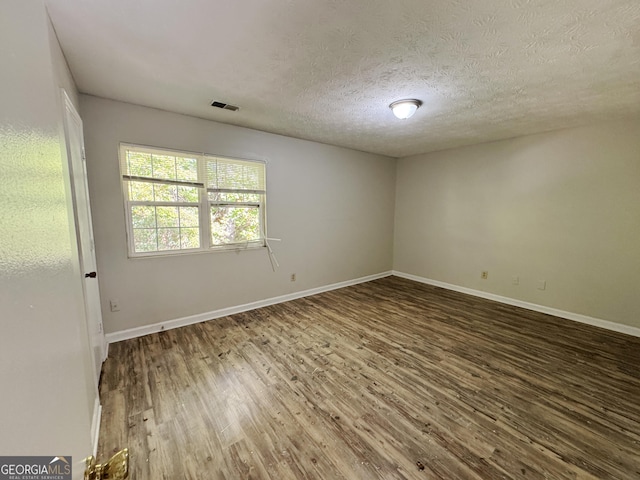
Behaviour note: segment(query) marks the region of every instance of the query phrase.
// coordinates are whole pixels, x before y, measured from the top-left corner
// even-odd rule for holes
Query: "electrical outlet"
[[[519,285],[519,276],[513,276],[512,279],[512,284],[515,285]]]
[[[537,285],[538,290],[545,290],[546,288],[546,281],[544,280],[539,280],[538,283],[538,287]]]
[[[488,277],[488,271],[482,271],[481,274],[481,278],[483,279],[487,279]]]
[[[114,299],[110,300],[110,309],[112,312],[116,312],[120,311],[119,301],[117,299]]]
[[[296,273],[292,273],[290,277],[290,281],[293,282],[297,281],[296,280]]]

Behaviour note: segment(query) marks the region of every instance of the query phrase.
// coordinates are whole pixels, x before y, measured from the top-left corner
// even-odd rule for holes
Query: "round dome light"
[[[399,119],[407,119],[411,117],[417,110],[421,106],[422,102],[416,99],[407,99],[403,100],[399,100],[394,102],[389,105],[395,116]]]

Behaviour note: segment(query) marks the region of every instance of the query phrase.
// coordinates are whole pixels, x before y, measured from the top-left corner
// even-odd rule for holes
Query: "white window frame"
[[[170,149],[127,143],[120,143],[119,153],[120,179],[124,203],[128,257],[132,258],[166,256],[223,251],[233,251],[266,247],[267,232],[266,227],[266,161],[192,152],[182,150]],[[149,206],[192,207],[197,206],[199,210],[199,239],[200,247],[196,248],[164,250],[141,252],[135,252],[132,215],[133,206]],[[152,179],[149,177],[128,176],[126,168],[127,150],[145,153],[195,158],[197,162],[197,172],[198,178],[196,182]],[[218,245],[213,244],[211,225],[211,209],[216,206],[225,207],[231,207],[235,205],[250,208],[258,208],[259,222],[259,239]],[[207,178],[207,163],[211,161],[253,163],[262,165],[264,189],[260,190],[250,189],[235,190],[210,188]],[[151,183],[180,185],[198,188],[198,202],[175,202],[133,201],[129,199],[128,183],[131,179]],[[257,194],[260,200],[256,202],[211,201],[208,194],[216,192],[230,193],[234,192]]]

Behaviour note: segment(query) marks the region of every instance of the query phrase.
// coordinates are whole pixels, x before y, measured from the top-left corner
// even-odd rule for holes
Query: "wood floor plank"
[[[131,448],[132,479],[149,479],[553,479],[640,479],[640,339],[394,277],[387,278],[190,326],[113,344],[104,367],[101,385],[103,411],[99,455],[102,460],[124,445]]]

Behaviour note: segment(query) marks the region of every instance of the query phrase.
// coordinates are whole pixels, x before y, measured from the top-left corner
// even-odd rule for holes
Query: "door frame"
[[[99,394],[99,382],[102,364],[106,358],[108,348],[104,333],[101,310],[101,305],[98,276],[92,277],[87,274],[97,271],[94,240],[89,196],[82,120],[66,91],[61,87],[62,110],[65,146],[68,164],[71,189],[71,196],[79,261],[86,326],[92,361],[92,376],[96,391],[96,402],[94,408],[91,430],[94,452],[95,456],[97,448],[101,414],[101,408]],[[76,129],[79,145],[79,152],[72,144],[71,129]],[[82,208],[78,202],[84,202]]]

